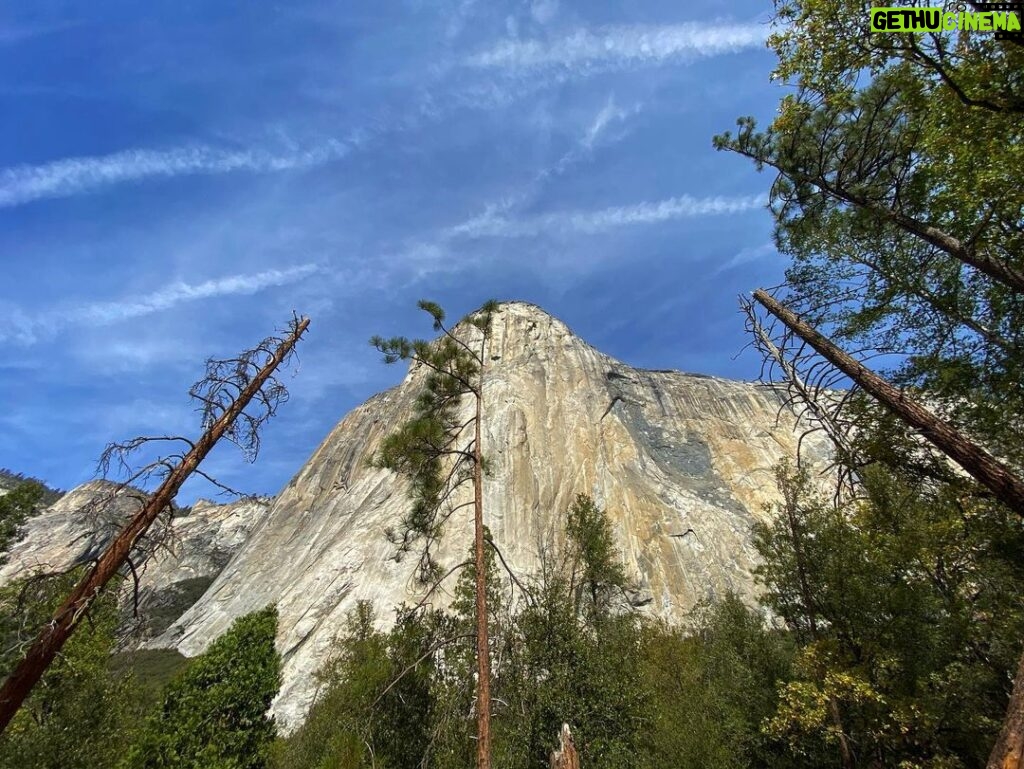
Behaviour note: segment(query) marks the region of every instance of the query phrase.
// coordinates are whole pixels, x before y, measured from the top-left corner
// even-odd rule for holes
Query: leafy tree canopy
[[[275,607],[269,607],[240,618],[177,678],[168,685],[158,711],[150,716],[124,764],[127,769],[263,769],[275,734],[275,726],[267,711],[280,686],[280,656],[274,646],[278,615]]]

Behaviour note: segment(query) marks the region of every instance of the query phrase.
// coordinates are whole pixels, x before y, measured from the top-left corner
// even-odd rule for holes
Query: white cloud
[[[585,148],[592,149],[598,139],[612,123],[622,122],[640,110],[639,105],[627,110],[616,105],[613,95],[610,95],[604,107],[600,110],[587,130],[581,142]]]
[[[607,27],[594,31],[581,29],[566,37],[550,41],[530,40],[506,40],[494,47],[469,57],[465,63],[477,68],[528,69],[558,67],[575,70],[584,70],[602,67],[627,67],[659,64],[688,57],[715,55],[762,47],[769,33],[768,25],[750,24],[687,24],[661,26],[637,25]]]
[[[657,201],[641,203],[592,211],[574,211],[560,212],[524,219],[513,219],[500,214],[494,209],[489,209],[482,214],[446,230],[446,235],[451,238],[512,237],[528,237],[547,232],[574,232],[586,234],[595,234],[622,227],[659,223],[693,217],[739,213],[761,208],[767,203],[764,195],[698,198],[685,195]]]
[[[296,282],[318,271],[319,267],[313,263],[282,270],[271,270],[249,275],[236,275],[195,284],[179,282],[134,301],[120,301],[90,304],[80,308],[73,313],[76,319],[99,325],[146,315],[173,307],[181,303],[222,296],[254,294],[264,289]]]
[[[42,336],[49,336],[68,326],[77,325],[101,326],[136,318],[169,309],[184,303],[212,298],[236,295],[252,295],[265,289],[295,283],[321,270],[316,264],[305,264],[285,269],[272,269],[257,273],[233,275],[196,284],[177,282],[147,295],[131,299],[105,302],[97,302],[55,309],[32,317],[17,307],[7,309],[6,313],[11,322],[0,329],[0,341],[11,341],[29,344],[36,342]]]
[[[531,3],[530,12],[533,19],[539,24],[547,24],[557,14],[559,6],[558,0],[533,0]]]
[[[128,150],[107,155],[67,158],[40,165],[22,165],[0,170],[0,208],[16,206],[42,199],[65,197],[122,183],[161,177],[166,178],[188,175],[229,173],[237,171],[268,172],[306,168],[339,159],[349,152],[351,144],[333,139],[315,146],[278,155],[262,150],[225,151],[205,146],[184,147],[167,150]]]
[[[773,242],[767,242],[757,246],[743,248],[732,257],[718,267],[713,274],[717,275],[730,269],[748,264],[752,262],[762,261],[769,259],[778,258],[778,253]]]

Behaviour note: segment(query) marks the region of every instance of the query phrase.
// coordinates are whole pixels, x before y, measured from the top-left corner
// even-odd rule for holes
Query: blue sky
[[[431,297],[457,317],[489,298],[531,300],[561,318],[596,347],[633,365],[754,378],[758,361],[739,353],[745,342],[735,295],[780,280],[784,263],[771,246],[771,220],[763,205],[770,179],[739,158],[712,150],[711,137],[745,114],[770,119],[783,92],[768,81],[774,58],[765,48],[769,2],[570,2],[566,0],[474,0],[382,2],[73,2],[0,0],[0,343],[0,464],[68,488],[92,477],[104,444],[139,434],[196,433],[196,418],[186,394],[208,355],[229,355],[254,343],[298,310],[313,317],[287,403],[267,432],[260,460],[247,466],[236,450],[217,450],[207,469],[250,492],[276,493],[347,410],[402,377],[366,344],[372,334],[430,335],[414,301]],[[192,484],[184,500],[208,491]]]

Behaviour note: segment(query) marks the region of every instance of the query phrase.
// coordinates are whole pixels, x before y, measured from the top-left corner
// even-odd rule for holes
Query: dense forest
[[[787,87],[776,118],[764,128],[748,117],[714,143],[774,174],[770,198],[777,248],[791,260],[783,282],[767,294],[917,404],[1009,481],[996,487],[846,371],[840,369],[767,304],[745,304],[754,346],[765,355],[766,374],[784,381],[794,407],[815,415],[835,444],[835,464],[826,476],[811,475],[799,455],[775,468],[780,498],[754,527],[762,605],[751,606],[730,595],[696,606],[685,624],[673,627],[637,612],[624,597],[630,587],[604,511],[584,495],[560,515],[565,527],[546,545],[540,575],[511,575],[489,538],[478,494],[475,539],[448,609],[429,602],[389,609],[360,604],[337,641],[306,722],[286,737],[265,714],[280,684],[274,607],[245,616],[197,659],[119,651],[117,591],[109,587],[0,739],[0,768],[147,767],[330,769],[546,765],[563,723],[570,725],[582,768],[838,767],[948,769],[1021,765],[992,752],[998,741],[1012,739],[1014,677],[1024,648],[1024,500],[1014,496],[1024,466],[1024,45],[981,32],[928,35],[870,34],[864,4],[850,0],[778,0],[772,47],[779,57],[775,78]],[[487,356],[446,329],[441,308],[424,302],[442,342],[374,339],[388,362],[416,360],[435,370],[408,426],[389,438],[376,462],[412,479],[410,515],[387,533],[397,549],[418,554],[424,593],[441,575],[431,552],[447,520],[444,507],[458,486],[478,486],[487,461],[479,449],[480,392]],[[0,669],[10,670],[34,628],[42,626],[74,582],[74,574],[5,587],[0,597]],[[42,487],[25,480],[0,497],[0,552],[42,500]],[[477,438],[452,462],[445,451],[461,433],[457,406],[475,398]],[[470,317],[484,345],[492,304]]]

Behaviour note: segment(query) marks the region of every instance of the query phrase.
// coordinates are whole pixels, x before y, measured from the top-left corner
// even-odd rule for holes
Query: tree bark
[[[908,424],[918,429],[925,438],[993,493],[995,497],[1019,515],[1024,516],[1024,482],[1006,466],[943,420],[933,414],[892,384],[867,368],[805,322],[789,309],[759,288],[753,295],[757,301],[832,364],[848,376],[866,392],[875,398]]]
[[[1024,769],[1024,654],[1022,654],[1002,729],[988,760],[987,769]]]
[[[1024,272],[1009,263],[980,252],[972,245],[968,244],[936,227],[906,214],[899,210],[871,200],[848,189],[834,185],[823,176],[809,174],[792,167],[784,166],[775,158],[763,156],[734,144],[726,148],[732,151],[775,169],[788,178],[815,186],[824,193],[839,201],[860,207],[892,222],[903,229],[1018,293],[1024,293]]]
[[[137,539],[146,532],[159,515],[171,502],[183,484],[260,390],[272,373],[288,355],[308,327],[309,319],[303,317],[289,337],[281,343],[269,361],[170,473],[144,506],[122,529],[106,549],[90,572],[82,579],[35,640],[25,656],[0,688],[0,734],[4,731],[19,708],[80,622],[103,588],[125,563]]]
[[[559,740],[559,747],[551,753],[549,763],[550,769],[580,769],[579,757],[571,733],[570,728],[568,724],[563,724],[560,731]]]
[[[481,354],[480,376],[475,401],[476,411],[474,449],[474,517],[475,539],[476,641],[478,677],[477,692],[477,769],[491,769],[491,758],[490,713],[491,708],[490,687],[490,671],[485,544],[482,497],[482,460],[481,429],[483,384],[483,354]]]

